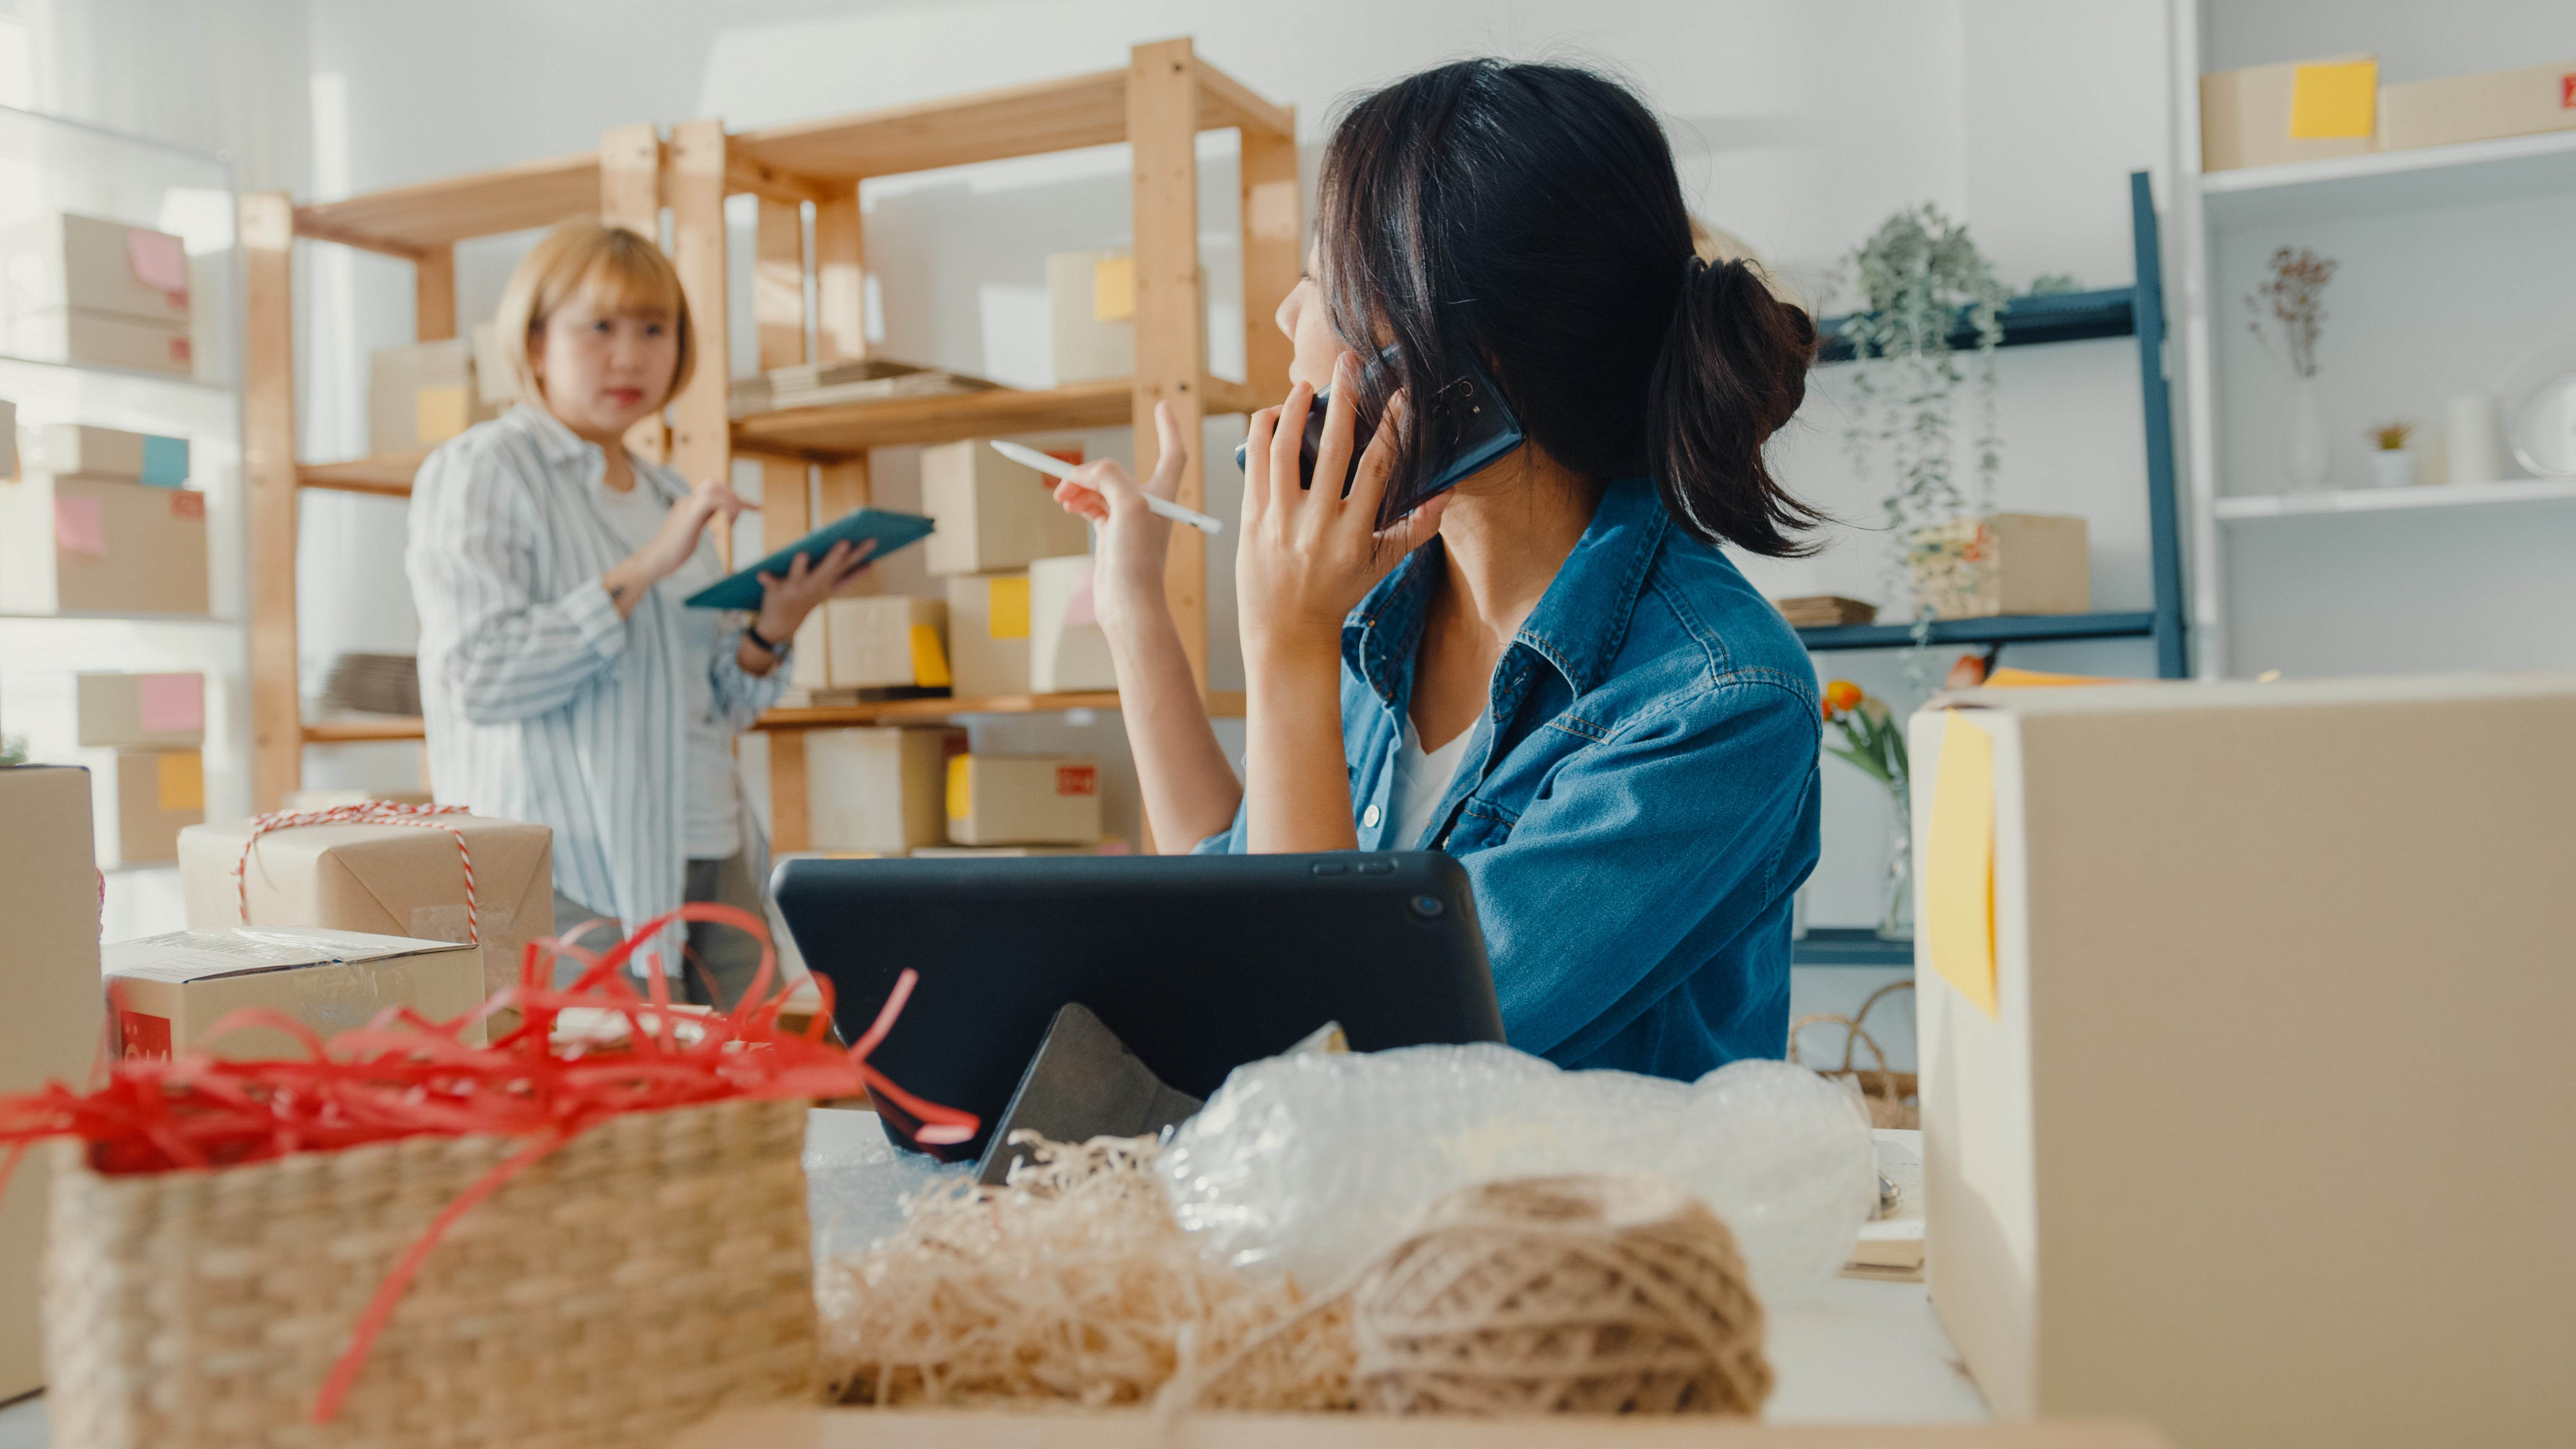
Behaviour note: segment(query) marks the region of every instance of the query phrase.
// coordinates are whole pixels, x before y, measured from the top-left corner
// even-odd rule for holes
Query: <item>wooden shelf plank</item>
[[[305,723],[301,732],[305,743],[343,743],[412,740],[424,739],[424,721],[417,717],[381,716],[377,717],[354,716]]]
[[[794,730],[910,723],[933,723],[964,714],[1026,714],[1059,712],[1074,709],[1117,710],[1120,696],[1114,691],[957,698],[926,698],[827,708],[773,709],[762,714],[754,727],[761,730]],[[1222,718],[1242,717],[1245,697],[1240,691],[1211,691],[1206,698],[1210,714]]]
[[[736,453],[827,459],[861,453],[872,447],[932,443],[975,437],[1129,424],[1134,416],[1133,383],[1121,377],[1043,390],[1002,390],[949,396],[778,410],[736,419],[731,428]],[[1208,414],[1241,413],[1263,405],[1247,385],[1213,377],[1201,378]]]
[[[300,464],[297,468],[298,487],[407,498],[416,474],[432,450],[426,448],[403,453],[325,464]]]
[[[579,215],[597,215],[600,203],[599,161],[596,152],[541,160],[299,207],[294,212],[295,235],[408,257],[462,240],[549,225]]]

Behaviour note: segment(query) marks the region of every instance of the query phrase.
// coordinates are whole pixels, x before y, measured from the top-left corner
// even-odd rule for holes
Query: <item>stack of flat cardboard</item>
[[[1868,624],[1876,619],[1877,605],[1841,596],[1825,595],[1787,598],[1771,601],[1789,623],[1797,628],[1828,627]]]
[[[728,389],[728,413],[734,418],[783,409],[944,396],[996,390],[1000,385],[981,378],[887,360],[872,359],[835,361],[789,366],[732,382]]]
[[[421,714],[417,661],[413,655],[343,653],[334,660],[325,685],[325,705],[334,711],[413,716]]]

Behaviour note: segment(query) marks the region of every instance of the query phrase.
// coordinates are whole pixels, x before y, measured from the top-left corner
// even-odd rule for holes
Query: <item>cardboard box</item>
[[[77,768],[27,766],[0,770],[0,917],[7,922],[7,946],[0,960],[0,1093],[31,1092],[52,1080],[85,1089],[102,1048],[103,996],[99,982],[99,897],[93,850],[89,779]],[[50,1186],[47,1152],[26,1153],[0,1202],[0,1402],[29,1393],[43,1385],[36,1289]]]
[[[0,613],[47,615],[76,612],[204,614],[209,610],[207,536],[204,493],[147,487],[124,480],[32,474],[20,481],[0,484]]]
[[[2576,1255],[2566,1251],[2566,1210],[2576,1191],[2560,1089],[2576,995],[2564,906],[2576,783],[2562,756],[2576,725],[2576,674],[2464,675],[2336,681],[1973,690],[1943,697],[1910,720],[1930,1297],[1998,1419],[2096,1413],[2152,1419],[2182,1445],[2551,1443],[2576,1419],[2576,1345]]]
[[[496,321],[486,320],[470,324],[469,337],[475,383],[475,395],[483,403],[503,412],[516,400],[515,384],[500,345]]]
[[[935,521],[936,529],[924,542],[926,570],[935,577],[1017,571],[1039,558],[1085,551],[1089,545],[1088,523],[1053,500],[1054,479],[999,455],[981,438],[924,448],[921,457],[923,511]],[[1076,462],[1083,459],[1079,439],[1030,440],[1029,445],[1043,453]]]
[[[1135,370],[1135,271],[1132,251],[1103,250],[1055,254],[1046,258],[1055,385],[1132,376]]]
[[[938,688],[951,685],[946,643],[947,607],[945,600],[907,595],[869,595],[829,599],[800,625],[790,657],[790,684],[802,689]]]
[[[100,870],[166,863],[177,859],[180,833],[205,819],[203,758],[199,750],[96,749],[71,752],[67,761],[89,769],[94,806],[93,831]]]
[[[2381,149],[2391,150],[2443,145],[2576,128],[2576,60],[2554,64],[2388,86],[2379,92]]]
[[[2361,54],[2262,66],[2201,76],[2202,171],[2207,172],[2365,154],[2378,148],[2375,119],[2375,56]],[[2361,113],[2356,134],[2352,110],[2357,86]]]
[[[542,825],[468,815],[427,816],[427,825],[337,824],[269,831],[250,845],[247,869],[237,878],[252,831],[248,820],[199,825],[182,833],[178,843],[188,924],[190,929],[308,927],[425,941],[469,942],[464,867],[455,832],[461,833],[472,864],[475,916],[482,942],[478,1000],[518,981],[524,944],[554,930],[550,829]]]
[[[388,1006],[407,1006],[430,1020],[444,1021],[467,1015],[484,1000],[481,963],[470,945],[299,926],[295,927],[195,929],[105,946],[101,953],[118,1049],[126,1057],[164,1057],[196,1048],[233,1061],[304,1057],[305,1049],[289,1032],[255,1027],[207,1040],[207,1029],[234,1009],[262,1007],[285,1012],[324,1037],[363,1027]],[[470,1044],[484,1045],[483,1025],[476,1023],[464,1033]]]
[[[139,370],[193,377],[195,350],[189,325],[183,322],[174,324],[100,311],[55,308],[0,318],[0,343],[10,355],[38,361]]]
[[[2083,613],[2090,611],[2088,530],[2083,518],[1998,513],[1983,519],[1966,519],[1918,530],[1912,535],[1908,559],[1917,606],[1929,605],[1940,619]]]
[[[431,792],[389,792],[358,788],[331,788],[327,789],[302,789],[285,792],[280,808],[289,811],[314,811],[379,802],[416,805],[428,805],[435,802]]]
[[[94,217],[56,212],[0,231],[0,311],[12,316],[67,309],[113,314],[175,327],[184,335],[191,316],[189,260],[181,237]]]
[[[877,727],[808,731],[804,733],[810,843],[815,849],[900,854],[916,846],[944,842],[947,828],[944,809],[948,760],[965,754],[969,737],[959,729]]]
[[[1007,755],[965,753],[948,760],[945,795],[947,840],[952,844],[969,846],[1058,844],[1096,846],[1102,834],[1097,760],[1084,755]]]
[[[1030,576],[1025,572],[986,575],[953,576],[947,579],[949,665],[955,694],[962,699],[1029,694],[1032,616]]]
[[[205,682],[202,673],[83,673],[75,676],[75,736],[80,747],[176,748],[201,746],[204,740]]]
[[[22,470],[17,430],[17,406],[12,400],[0,399],[0,479],[15,479]]]
[[[472,352],[466,340],[450,338],[375,351],[371,357],[369,403],[369,448],[371,455],[390,455],[433,447],[465,431],[469,426],[498,417],[502,407],[485,401],[478,386]]]
[[[77,424],[56,424],[45,427],[39,436],[35,468],[47,473],[121,479],[171,488],[186,483],[190,475],[190,449],[186,439]]]
[[[1030,689],[1038,694],[1116,689],[1117,682],[1105,634],[1097,622],[1094,601],[1094,561],[1088,554],[1034,561],[1030,568],[1031,592]]]

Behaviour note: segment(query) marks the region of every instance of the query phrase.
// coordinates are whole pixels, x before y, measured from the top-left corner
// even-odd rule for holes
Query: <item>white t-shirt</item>
[[[1387,840],[1391,849],[1408,851],[1420,848],[1424,832],[1431,827],[1433,816],[1453,782],[1475,730],[1471,724],[1438,749],[1426,752],[1408,711],[1401,748],[1395,766],[1392,797],[1396,830]]]
[[[657,585],[668,606],[680,611],[689,646],[682,657],[698,662],[683,671],[683,710],[687,731],[686,798],[683,811],[685,852],[690,859],[725,859],[741,851],[731,731],[714,717],[714,696],[707,664],[727,631],[724,611],[684,608],[682,600],[721,578],[702,548]],[[667,517],[669,507],[641,484],[625,493],[602,487],[600,491],[606,514],[630,550],[640,550],[657,535]]]

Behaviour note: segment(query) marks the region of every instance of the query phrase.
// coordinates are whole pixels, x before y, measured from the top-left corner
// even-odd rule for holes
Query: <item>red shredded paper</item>
[[[906,970],[870,1030],[846,1051],[828,1041],[832,986],[818,976],[822,1007],[802,1032],[782,1032],[777,1021],[792,988],[779,984],[765,922],[734,907],[695,902],[654,921],[602,956],[548,937],[528,943],[520,982],[454,1022],[432,1022],[403,1007],[389,1007],[363,1028],[323,1040],[303,1023],[269,1008],[235,1010],[213,1024],[207,1040],[250,1026],[286,1030],[306,1046],[306,1059],[225,1062],[198,1050],[171,1060],[132,1058],[114,1064],[103,1087],[83,1096],[56,1082],[35,1093],[0,1097],[0,1142],[9,1145],[0,1192],[30,1143],[62,1136],[85,1141],[94,1170],[111,1175],[216,1168],[424,1135],[498,1135],[527,1138],[527,1145],[459,1194],[390,1270],[313,1405],[313,1422],[331,1420],[412,1277],[453,1223],[513,1177],[589,1128],[622,1114],[733,1100],[826,1099],[867,1094],[881,1111],[928,1144],[967,1142],[980,1126],[975,1116],[914,1098],[866,1063],[903,1008],[917,978]],[[763,942],[763,960],[739,1011],[676,1017],[660,970],[645,972],[646,997],[622,968],[666,927],[682,920],[731,924]],[[626,1017],[629,1036],[612,1051],[552,1046],[551,1032],[562,1010],[602,1008]],[[511,1008],[523,1013],[522,1024],[487,1047],[461,1040],[467,1027]],[[576,959],[585,969],[572,987],[552,987],[554,959]]]

